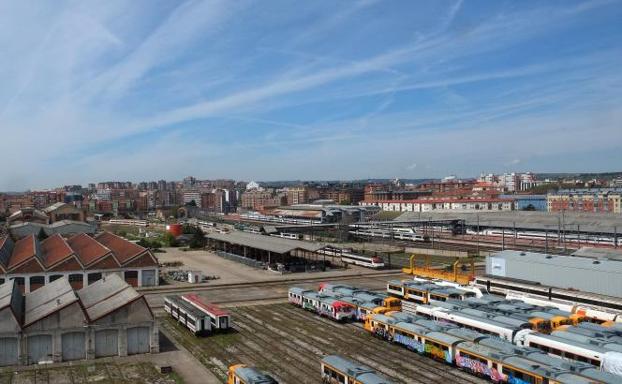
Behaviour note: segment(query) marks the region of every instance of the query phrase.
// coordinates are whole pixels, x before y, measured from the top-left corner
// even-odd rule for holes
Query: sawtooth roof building
[[[83,233],[75,235],[66,239],[57,234],[40,241],[33,234],[14,241],[10,236],[0,237],[0,284],[13,279],[21,292],[31,292],[65,276],[73,288],[80,289],[96,282],[106,275],[117,274],[129,284],[136,287],[158,285],[158,261],[149,250],[108,232],[104,232],[93,237]]]
[[[159,352],[158,331],[154,317],[144,297],[137,292],[117,275],[112,275],[76,292],[66,277],[60,278],[33,292],[23,295],[14,280],[9,280],[0,286],[0,366],[21,365],[88,359],[109,356],[125,356],[133,354]]]

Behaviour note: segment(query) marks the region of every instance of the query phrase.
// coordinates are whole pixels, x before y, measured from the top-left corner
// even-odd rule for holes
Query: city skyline
[[[0,4],[0,82],[0,132],[2,136],[0,192],[111,180],[171,180],[190,174],[207,179],[230,178],[238,180],[351,180],[377,178],[436,179],[451,174],[476,177],[481,172],[615,172],[622,162],[622,54],[621,1],[540,2],[391,2],[372,1],[327,3],[193,1],[161,3],[120,1],[101,3],[48,2],[28,3],[8,1]]]

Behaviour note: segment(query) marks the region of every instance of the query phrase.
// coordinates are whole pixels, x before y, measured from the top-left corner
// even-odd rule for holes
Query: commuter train
[[[192,305],[183,300],[178,296],[167,296],[164,300],[164,310],[168,313],[182,325],[189,330],[195,335],[203,335],[208,333],[212,330],[210,318],[208,314],[196,308]]]
[[[323,249],[318,251],[318,253],[330,256],[340,256],[342,261],[342,262],[361,266],[369,268],[378,269],[383,268],[385,265],[383,259],[379,257],[362,255],[352,253],[352,249],[342,249],[330,247],[326,247]]]
[[[485,229],[479,231],[479,234],[483,236],[500,237],[504,236],[509,239],[515,237],[520,239],[546,241],[548,238],[548,241],[555,242],[559,240],[559,235],[555,230],[548,233],[535,231],[516,231],[516,234],[513,229],[502,230],[500,229]],[[565,233],[561,235],[562,237],[562,241],[568,243],[590,244],[616,246],[614,236],[606,236],[594,234]],[[465,233],[472,235],[477,235],[478,233],[476,230],[469,229]],[[618,237],[618,244],[620,244],[620,240]]]
[[[392,280],[387,283],[387,293],[402,300],[407,301],[426,304],[432,300],[441,301],[445,301],[451,299],[463,300],[470,297],[478,297],[478,291],[470,288],[453,285],[446,286],[427,280]]]
[[[227,378],[227,384],[278,384],[278,382],[271,376],[258,370],[258,369],[241,364],[229,366]]]
[[[111,219],[106,223],[110,224],[121,225],[126,225],[143,227],[147,227],[149,225],[148,224],[147,220],[131,219]]]
[[[480,288],[487,292],[505,296],[509,299],[519,300],[538,305],[554,306],[561,310],[579,314],[589,321],[598,322],[612,321],[617,322],[622,322],[622,299],[618,298],[548,286],[533,282],[485,275],[476,277],[472,283],[474,287]]]
[[[321,361],[321,372],[322,382],[326,384],[392,384],[393,382],[377,374],[373,369],[337,355],[330,355],[324,357]]]
[[[231,317],[229,313],[214,304],[203,302],[197,294],[187,294],[180,297],[181,299],[206,314],[210,318],[211,328],[215,331],[225,331],[230,329],[232,325],[231,322]]]
[[[287,239],[296,240],[301,240],[302,238],[302,234],[293,233],[289,233],[281,232],[283,233],[274,234],[270,234],[270,236],[274,237],[278,237]]]
[[[518,346],[492,335],[461,328],[451,328],[451,325],[440,322],[425,323],[415,318],[405,321],[403,317],[378,315],[368,315],[363,328],[375,336],[403,346],[415,352],[452,365],[477,375],[486,377],[495,382],[508,383],[556,384],[567,383],[620,383],[622,378],[610,372],[622,373],[622,360],[616,360],[616,356],[611,356],[610,365],[597,362],[602,370],[597,370],[593,361],[582,361],[564,362],[560,359],[556,359],[537,349]],[[570,351],[571,345],[560,345],[561,350]],[[528,336],[537,335],[530,332]]]
[[[321,284],[319,292],[311,290],[295,287],[291,287],[288,292],[288,301],[293,304],[302,308],[322,315],[337,321],[363,320],[369,314],[400,310],[402,305],[398,299],[343,285]]]
[[[416,233],[411,228],[409,232],[403,228],[386,229],[376,228],[355,228],[354,230],[350,230],[349,233],[355,236],[362,237],[366,237],[381,238],[401,240],[421,242],[425,242],[429,240],[426,236]]]
[[[288,301],[291,303],[318,314],[329,318],[336,321],[348,321],[355,318],[355,307],[352,305],[328,295],[305,289],[294,287],[289,289],[288,294]]]

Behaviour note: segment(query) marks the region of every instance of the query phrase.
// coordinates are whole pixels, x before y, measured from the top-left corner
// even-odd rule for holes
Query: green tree
[[[174,235],[168,232],[164,234],[163,239],[164,244],[165,244],[170,247],[174,247],[178,246],[177,241]]]
[[[196,229],[197,229],[194,233],[192,238],[189,243],[189,247],[193,249],[203,248],[205,246],[206,242],[204,234],[201,230],[201,229],[197,227]]]
[[[37,236],[38,240],[41,241],[42,241],[49,237],[48,236],[45,232],[43,228],[40,228],[40,229]]]

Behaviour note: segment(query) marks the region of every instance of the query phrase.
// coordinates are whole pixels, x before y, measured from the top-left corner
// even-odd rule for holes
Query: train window
[[[595,366],[600,367],[600,363],[599,361],[594,359],[590,359],[589,362],[591,364]]]
[[[550,349],[550,353],[554,354],[558,356],[561,356],[562,355],[562,351],[558,349],[552,348]]]

